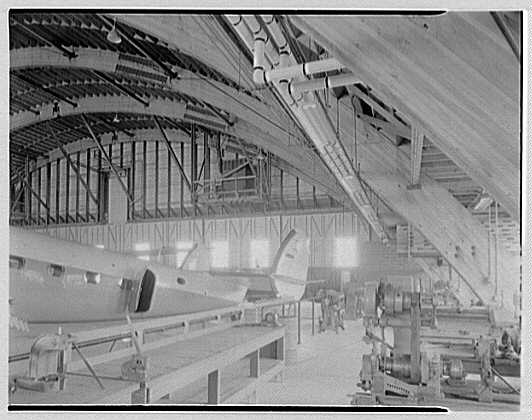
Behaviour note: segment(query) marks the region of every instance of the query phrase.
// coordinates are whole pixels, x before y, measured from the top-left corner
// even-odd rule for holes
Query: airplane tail
[[[283,241],[273,260],[270,276],[274,281],[274,285],[279,295],[285,297],[292,297],[299,300],[302,297],[306,287],[310,257],[309,240],[306,236],[292,229]]]
[[[210,271],[209,256],[209,250],[204,244],[200,244],[196,243],[188,253],[183,260],[179,268],[184,270],[197,271]]]

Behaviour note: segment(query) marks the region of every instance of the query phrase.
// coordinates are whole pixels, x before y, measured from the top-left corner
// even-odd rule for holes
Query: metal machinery
[[[488,403],[519,404],[519,389],[504,377],[518,378],[520,374],[520,333],[517,327],[498,327],[494,325],[492,312],[486,307],[465,308],[445,306],[435,306],[433,294],[416,291],[404,291],[389,284],[369,285],[365,288],[363,316],[366,332],[364,341],[372,346],[371,354],[363,355],[359,386],[365,392],[357,392],[353,397],[352,404],[430,404],[443,405],[450,402],[473,404]],[[389,341],[390,329],[393,334],[393,343]]]
[[[335,290],[329,289],[320,289],[316,295],[315,301],[320,302],[321,310],[321,316],[319,320],[319,328],[318,332],[324,332],[329,328],[333,329],[338,334],[340,328],[344,329],[345,301],[345,295]]]

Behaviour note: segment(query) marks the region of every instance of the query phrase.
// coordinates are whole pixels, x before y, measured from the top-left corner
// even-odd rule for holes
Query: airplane
[[[261,274],[243,276],[240,272],[218,274],[214,272],[190,270],[139,259],[134,256],[58,239],[51,236],[12,226],[10,230],[10,291],[9,300],[11,317],[24,323],[63,323],[100,322],[122,320],[126,314],[134,318],[160,317],[211,310],[241,303],[249,289],[260,287],[273,291],[276,297],[289,295],[295,299],[301,298],[305,288],[309,259],[308,240],[296,231],[291,231],[280,246],[271,269]]]
[[[249,285],[246,295],[246,300],[250,301],[286,297],[290,297],[298,300],[303,296],[306,286],[314,281],[307,280],[309,252],[309,242],[308,238],[300,234],[293,228],[282,241],[270,267],[261,269],[253,268],[233,270],[213,269],[208,264],[208,248],[196,245],[182,262],[180,269],[207,271],[212,275],[225,280],[243,279]]]

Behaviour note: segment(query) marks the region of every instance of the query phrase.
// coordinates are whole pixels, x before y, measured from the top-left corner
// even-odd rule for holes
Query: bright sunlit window
[[[177,267],[180,267],[186,257],[191,249],[193,248],[193,242],[189,241],[180,241],[176,242],[176,263]]]
[[[334,254],[334,263],[335,267],[355,267],[359,265],[358,244],[356,237],[339,237],[335,239]]]
[[[250,248],[250,268],[259,268],[268,267],[270,264],[270,241],[267,239],[256,239],[251,241]]]
[[[150,245],[148,242],[144,242],[142,243],[136,243],[134,246],[134,250],[137,251],[146,251],[146,253],[147,254],[149,253],[147,251],[150,251]],[[150,255],[139,255],[138,258],[144,260],[150,260]]]
[[[229,266],[229,241],[214,241],[210,243],[210,248],[211,266],[214,267],[221,268],[225,268]]]

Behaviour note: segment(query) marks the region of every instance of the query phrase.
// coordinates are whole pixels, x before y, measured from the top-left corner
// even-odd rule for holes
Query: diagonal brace
[[[90,189],[85,180],[81,174],[78,167],[70,158],[63,145],[55,138],[56,144],[63,156],[66,160],[68,164],[72,169],[83,186],[95,204],[98,205],[98,200]],[[52,133],[52,137],[55,137],[53,130],[49,127]]]
[[[107,163],[109,164],[110,168],[113,172],[121,186],[121,187],[129,200],[129,204],[133,203],[133,199],[127,187],[124,183],[121,177],[116,168],[113,164],[107,152],[103,146],[98,138],[93,131],[85,115],[82,114],[81,117],[91,137],[100,151]]]
[[[157,116],[154,116],[154,120],[162,135],[165,142],[166,146],[178,168],[179,171],[189,191],[192,192],[192,186],[186,174],[182,165],[174,151],[166,134]]]

